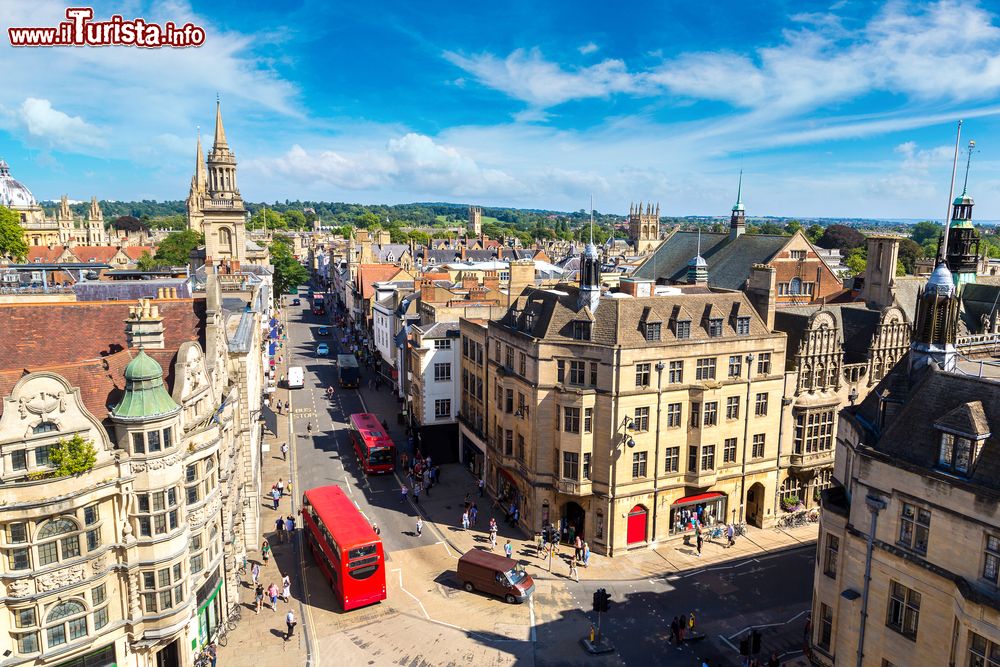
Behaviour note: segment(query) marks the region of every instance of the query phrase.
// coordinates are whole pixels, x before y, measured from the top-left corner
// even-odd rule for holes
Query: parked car
[[[317,331],[317,335],[322,336],[329,336],[331,332],[329,327],[319,327]]]
[[[319,344],[316,351],[318,356],[329,356],[329,348],[328,344],[324,342]]]
[[[474,548],[460,558],[457,567],[458,580],[466,591],[471,592],[476,590],[502,597],[509,603],[524,602],[533,594],[535,586],[531,576],[514,560],[483,550]]]

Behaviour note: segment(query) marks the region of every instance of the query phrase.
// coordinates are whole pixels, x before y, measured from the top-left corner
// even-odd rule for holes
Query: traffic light
[[[593,611],[600,613],[609,611],[611,595],[603,588],[600,588],[595,591],[593,595]]]
[[[751,655],[755,655],[760,653],[761,647],[761,636],[759,632],[755,629],[751,631],[750,644]]]

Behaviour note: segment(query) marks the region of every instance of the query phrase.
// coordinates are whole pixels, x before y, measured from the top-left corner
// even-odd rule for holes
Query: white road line
[[[677,575],[677,578],[684,578],[702,574],[709,571],[732,569],[738,568],[751,563],[757,563],[759,559],[753,558],[733,565],[727,565],[711,567],[708,567],[692,571]]]
[[[730,639],[735,638],[742,634],[743,634],[752,629],[757,628],[757,629],[771,627],[776,627],[788,624],[808,613],[810,610],[806,609],[793,616],[787,620],[779,623],[759,624],[745,627],[745,628],[729,636]]]
[[[530,641],[534,643],[536,640],[536,626],[534,609],[533,596],[529,598],[529,608],[530,630]]]
[[[403,585],[402,574],[402,570],[397,570],[399,577],[399,581],[400,589],[404,591],[408,595],[416,601],[424,615],[425,619],[431,620],[429,615],[421,601],[414,595],[407,590]],[[450,626],[453,627],[458,627],[456,626]]]

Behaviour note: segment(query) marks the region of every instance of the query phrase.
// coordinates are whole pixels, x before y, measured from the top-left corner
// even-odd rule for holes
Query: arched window
[[[77,528],[76,524],[72,520],[65,518],[54,519],[44,524],[37,534],[37,539],[40,540],[68,533],[74,532]]]
[[[789,294],[796,295],[800,294],[802,287],[802,281],[796,277],[791,279],[789,283]]]
[[[39,530],[36,536],[38,559],[38,566],[47,566],[68,559],[77,557],[81,555],[79,534],[70,534],[80,530],[73,520],[66,518],[58,518],[45,523]]]
[[[83,603],[75,600],[68,600],[59,603],[52,607],[46,618],[46,641],[49,648],[56,647],[86,636],[88,631],[87,626],[86,608]]]
[[[34,434],[40,434],[59,430],[56,424],[52,422],[45,421],[40,423],[33,427],[32,432]]]
[[[232,245],[232,233],[229,228],[223,227],[218,231],[219,243],[222,251],[226,253],[232,253],[233,250]]]

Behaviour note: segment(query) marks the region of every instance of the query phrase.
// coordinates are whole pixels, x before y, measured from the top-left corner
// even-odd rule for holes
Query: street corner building
[[[0,625],[2,665],[188,666],[239,600],[235,569],[259,540],[260,460],[267,332],[272,320],[271,272],[240,263],[243,216],[229,213],[229,205],[206,204],[203,225],[209,239],[206,262],[185,279],[89,281],[85,289],[49,294],[7,292],[0,301],[3,340],[0,351]],[[234,173],[227,163],[213,181],[234,192]],[[213,196],[211,202],[233,201],[233,197]]]

